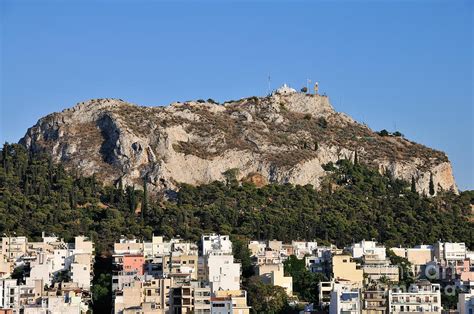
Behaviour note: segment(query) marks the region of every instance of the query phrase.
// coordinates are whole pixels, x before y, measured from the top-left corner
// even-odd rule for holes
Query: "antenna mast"
[[[271,92],[271,77],[269,73],[268,78],[268,87],[267,94],[269,95]]]

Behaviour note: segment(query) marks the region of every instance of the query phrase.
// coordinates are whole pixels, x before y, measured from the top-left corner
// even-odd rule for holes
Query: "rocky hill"
[[[428,194],[431,176],[436,191],[445,190],[457,191],[449,160],[445,154],[410,141],[400,136],[382,136],[344,114],[336,112],[326,96],[283,91],[264,98],[252,97],[217,105],[213,100],[175,103],[165,107],[147,107],[134,105],[118,99],[96,99],[80,103],[59,113],[54,113],[40,119],[35,126],[30,128],[20,142],[32,151],[44,151],[51,155],[54,161],[63,163],[67,168],[78,169],[83,175],[94,175],[107,183],[141,186],[146,177],[149,189],[156,192],[176,189],[179,182],[197,185],[225,179],[226,170],[236,169],[238,179],[264,184],[269,182],[301,184],[311,184],[319,188],[326,173],[322,165],[342,159],[357,159],[380,171],[410,182],[413,177],[418,192]]]

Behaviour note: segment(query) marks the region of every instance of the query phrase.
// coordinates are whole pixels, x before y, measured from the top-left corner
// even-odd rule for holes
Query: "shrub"
[[[205,103],[205,100],[202,99],[198,99],[197,102],[200,103]]]
[[[320,127],[325,129],[325,127],[326,129],[328,124],[325,118],[321,117],[318,120],[318,124]]]
[[[308,92],[308,88],[306,87],[302,87],[300,91],[303,93],[307,93]]]
[[[390,135],[388,131],[384,129],[379,132],[376,133],[383,137],[388,136]]]

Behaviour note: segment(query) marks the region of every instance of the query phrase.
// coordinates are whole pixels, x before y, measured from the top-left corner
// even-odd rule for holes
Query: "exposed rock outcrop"
[[[223,173],[229,169],[238,168],[239,179],[251,181],[302,184],[313,184],[317,189],[326,173],[322,165],[344,158],[351,159],[357,154],[359,160],[372,166],[380,171],[408,181],[414,178],[418,192],[428,194],[430,176],[437,190],[457,190],[448,157],[443,153],[409,141],[401,137],[381,136],[344,114],[336,112],[326,96],[292,93],[277,94],[263,98],[252,97],[219,105],[212,102],[196,102],[174,103],[166,107],[148,107],[138,106],[116,99],[97,99],[81,103],[60,113],[53,113],[39,120],[37,124],[28,130],[21,142],[32,151],[44,151],[50,154],[55,162],[63,162],[68,168],[76,168],[85,175],[94,174],[105,182],[116,183],[121,180],[124,185],[141,185],[145,177],[149,180],[152,191],[175,190],[180,182],[196,185],[224,179]]]

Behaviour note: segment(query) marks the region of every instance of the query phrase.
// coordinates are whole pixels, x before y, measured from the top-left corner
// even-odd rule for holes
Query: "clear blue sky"
[[[304,85],[307,78],[319,81],[321,91],[327,93],[338,111],[345,112],[374,129],[399,130],[411,139],[446,152],[453,163],[455,176],[461,189],[474,189],[473,72],[473,1],[351,1],[341,2],[287,1],[251,1],[239,2],[217,1],[170,2],[148,1],[48,1],[0,0],[1,43],[1,99],[0,141],[16,142],[37,119],[53,111],[59,111],[89,98],[114,97],[145,105],[164,105],[173,101],[206,98],[221,100],[266,94],[268,73],[274,87],[285,82],[298,88]]]

